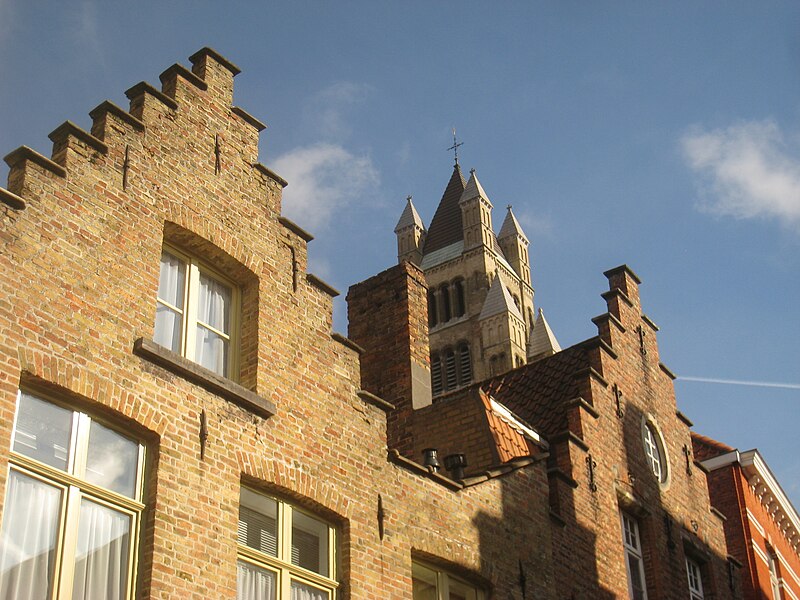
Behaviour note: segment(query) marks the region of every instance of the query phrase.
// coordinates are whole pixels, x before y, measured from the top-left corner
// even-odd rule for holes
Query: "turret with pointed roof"
[[[530,266],[528,255],[528,250],[529,242],[514,214],[511,205],[508,205],[505,219],[498,235],[498,242],[508,262],[523,281],[530,285],[531,283]]]
[[[397,237],[398,257],[398,263],[406,260],[418,266],[420,265],[422,257],[422,247],[425,241],[426,235],[426,231],[422,220],[412,202],[412,197],[408,195],[406,206],[394,230]]]

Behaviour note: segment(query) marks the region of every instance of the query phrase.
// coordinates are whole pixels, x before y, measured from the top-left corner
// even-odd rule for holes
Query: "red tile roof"
[[[551,356],[521,367],[489,380],[481,386],[492,397],[528,423],[538,432],[548,436],[564,432],[568,427],[565,403],[579,396],[575,374],[589,367],[589,363],[584,345],[577,345]]]

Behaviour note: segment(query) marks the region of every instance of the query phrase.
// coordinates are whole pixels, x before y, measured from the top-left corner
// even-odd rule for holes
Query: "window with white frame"
[[[237,600],[331,600],[335,598],[338,585],[336,578],[336,532],[333,526],[288,502],[242,487],[240,495],[238,536],[239,557],[237,567]]]
[[[767,549],[768,562],[770,578],[770,582],[773,598],[775,600],[780,600],[781,596],[780,585],[778,573],[778,560],[773,549],[769,546]]]
[[[652,422],[648,421],[644,421],[642,427],[642,436],[645,453],[649,467],[659,482],[662,483],[666,482],[668,473],[668,466],[664,446],[658,431]]]
[[[483,600],[485,596],[481,589],[439,568],[421,564],[417,562],[412,562],[412,588],[413,600]]]
[[[18,397],[0,539],[0,598],[7,600],[39,600],[59,598],[78,600],[127,600],[133,598],[136,567],[136,551],[143,507],[141,501],[145,451],[143,445],[86,414],[21,391]]]
[[[235,379],[237,352],[236,341],[236,322],[238,315],[239,291],[237,287],[197,259],[165,245],[161,255],[154,342],[179,354],[222,376]]]
[[[647,598],[642,548],[638,522],[631,516],[621,511],[621,521],[628,582],[629,596],[631,600],[646,600]]]
[[[696,561],[686,556],[686,566],[690,596],[690,600],[704,600],[705,597],[703,587],[701,567]]]

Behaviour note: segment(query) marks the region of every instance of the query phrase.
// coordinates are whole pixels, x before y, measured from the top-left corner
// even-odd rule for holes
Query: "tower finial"
[[[455,166],[458,166],[458,149],[464,142],[457,142],[455,126],[452,129],[454,143],[448,150],[454,150]]]

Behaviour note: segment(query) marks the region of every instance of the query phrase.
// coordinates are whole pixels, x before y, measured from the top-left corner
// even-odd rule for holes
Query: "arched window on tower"
[[[458,381],[457,372],[457,365],[455,353],[451,348],[445,351],[444,359],[445,365],[445,389],[448,390],[454,389],[457,385]]]
[[[442,305],[442,321],[445,322],[449,321],[452,317],[451,303],[450,294],[450,286],[446,283],[441,286],[440,291],[440,298]]]
[[[438,322],[437,305],[436,292],[433,290],[428,290],[428,321],[429,327],[434,327]]]
[[[431,374],[432,394],[437,395],[441,394],[443,390],[442,369],[441,358],[439,354],[433,354],[431,357]]]
[[[465,343],[462,343],[459,347],[459,365],[460,385],[466,385],[472,382],[471,363],[471,359],[469,346]]]
[[[454,283],[455,300],[454,305],[454,317],[462,317],[465,313],[465,298],[464,281],[461,279],[457,279]]]

